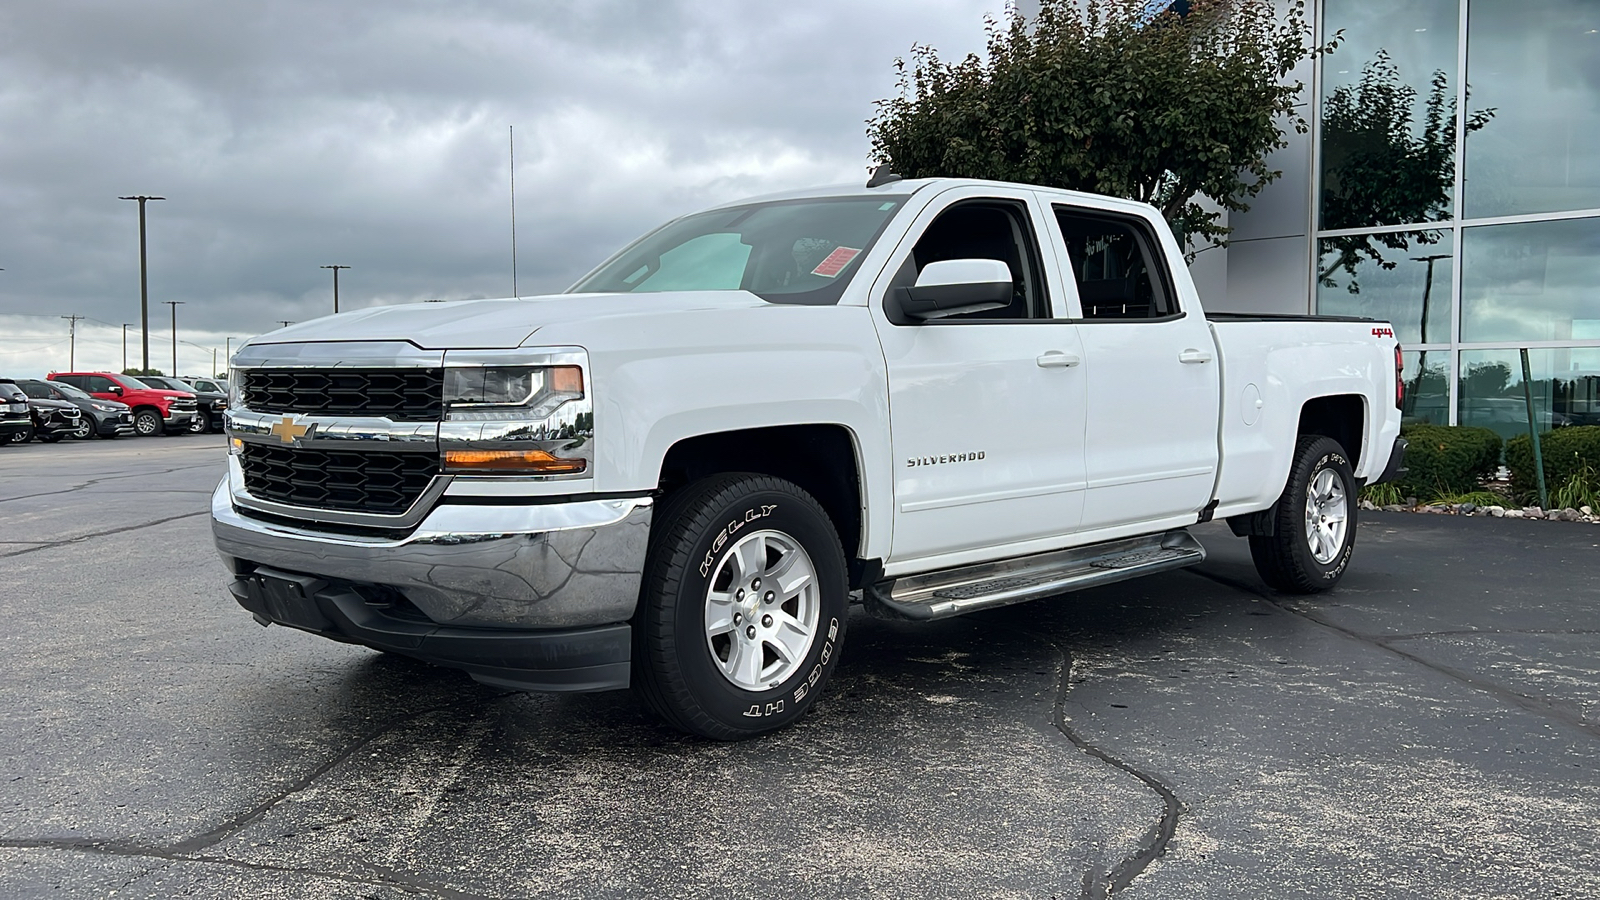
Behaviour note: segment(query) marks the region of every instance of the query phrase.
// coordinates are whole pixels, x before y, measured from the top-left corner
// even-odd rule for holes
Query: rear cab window
[[[1160,247],[1146,222],[1136,217],[1057,204],[1052,207],[1068,259],[1071,278],[1076,287],[1082,321],[1165,321],[1182,315]]]

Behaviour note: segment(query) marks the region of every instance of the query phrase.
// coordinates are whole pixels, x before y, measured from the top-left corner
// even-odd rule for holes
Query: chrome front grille
[[[239,458],[247,492],[256,498],[301,507],[385,515],[402,514],[424,493],[441,466],[434,453],[414,452],[327,450],[249,442],[242,446]]]
[[[443,370],[439,368],[392,368],[388,369],[250,369],[242,372],[243,406],[249,410],[267,413],[294,413],[319,416],[382,417],[397,421],[440,421],[443,417]]]

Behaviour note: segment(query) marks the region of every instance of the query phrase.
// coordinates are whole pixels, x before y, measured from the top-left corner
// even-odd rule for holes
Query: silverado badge
[[[270,427],[270,433],[277,437],[285,444],[291,444],[308,435],[314,430],[315,425],[300,425],[292,415],[285,415],[281,422],[275,423]]]

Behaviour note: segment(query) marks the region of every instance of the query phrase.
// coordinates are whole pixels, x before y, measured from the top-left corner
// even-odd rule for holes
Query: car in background
[[[107,372],[78,372],[74,373],[51,373],[46,380],[70,384],[98,399],[118,401],[129,405],[133,411],[135,431],[140,437],[161,434],[187,433],[198,411],[196,396],[191,392],[152,387],[132,376]]]
[[[225,395],[229,394],[229,381],[225,378],[189,377],[180,377],[179,380],[203,391],[221,393]]]
[[[34,436],[44,443],[55,443],[78,432],[82,422],[82,413],[75,403],[55,399],[34,397],[30,395],[28,400],[34,427]],[[19,382],[26,395],[28,389]]]
[[[33,433],[32,417],[26,393],[10,378],[0,377],[0,445],[25,442],[31,438]]]
[[[141,380],[152,387],[169,389],[193,393],[197,400],[197,414],[191,423],[190,432],[195,433],[208,433],[222,430],[224,422],[223,418],[227,408],[228,395],[226,390],[208,390],[179,378],[163,376],[141,376]]]
[[[129,405],[116,401],[97,399],[69,384],[22,378],[17,383],[30,398],[55,400],[71,403],[81,411],[82,417],[72,436],[77,439],[87,439],[93,437],[117,438],[134,434],[133,413]]]

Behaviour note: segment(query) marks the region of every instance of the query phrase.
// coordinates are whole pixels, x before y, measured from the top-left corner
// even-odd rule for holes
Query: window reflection
[[[1566,426],[1600,424],[1600,348],[1562,348],[1529,350],[1530,383],[1537,427],[1542,431]],[[1461,352],[1459,424],[1488,427],[1507,438],[1527,433],[1527,416],[1520,357],[1516,349]]]
[[[1470,0],[1468,23],[1468,75],[1473,94],[1472,107],[1495,107],[1496,125],[1466,137],[1464,214],[1469,218],[1579,209],[1600,208],[1600,66],[1600,4],[1590,0]]]
[[[1404,396],[1402,404],[1402,423],[1447,425],[1449,415],[1449,351],[1403,352],[1402,382],[1404,386]]]
[[[1343,29],[1345,40],[1333,54],[1323,60],[1321,228],[1330,230],[1430,222],[1450,218],[1453,204],[1458,3],[1454,0],[1327,0],[1324,21],[1329,33]],[[1473,118],[1467,127],[1482,127],[1482,121]]]
[[[1320,314],[1365,316],[1390,321],[1401,344],[1450,342],[1451,243],[1448,231],[1429,230],[1414,232],[1322,238],[1319,242],[1317,309]]]
[[[1461,339],[1466,342],[1509,342],[1600,339],[1600,217],[1557,221],[1473,227],[1463,230]]]

